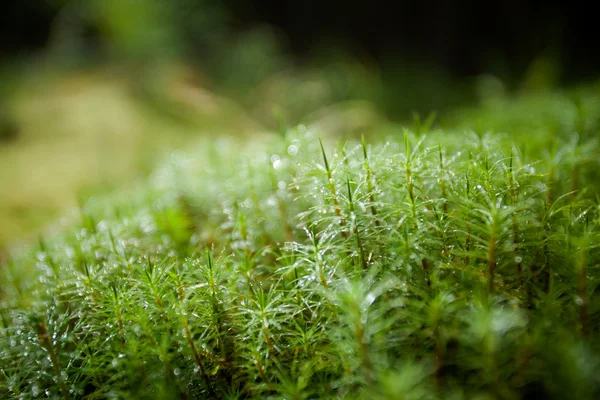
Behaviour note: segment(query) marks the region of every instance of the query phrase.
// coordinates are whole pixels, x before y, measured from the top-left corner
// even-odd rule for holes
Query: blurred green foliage
[[[216,1],[175,0],[167,2],[156,0],[68,0],[55,2],[59,10],[54,25],[50,46],[60,57],[73,56],[90,56],[90,52],[97,52],[101,55],[122,61],[155,62],[175,57],[197,54],[201,57],[215,51],[223,42],[227,29],[228,16],[225,8]]]
[[[304,122],[330,133],[348,135],[372,132],[393,123],[406,124],[435,112],[440,127],[470,127],[480,132],[509,130],[526,133],[531,130],[557,132],[575,130],[586,136],[598,127],[592,118],[582,118],[597,109],[596,84],[564,93],[553,89],[561,75],[552,53],[545,53],[531,65],[521,82],[511,81],[499,58],[494,60],[495,74],[457,80],[441,69],[390,58],[377,61],[356,47],[353,52],[337,42],[325,39],[301,61],[291,56],[285,35],[270,26],[240,26],[233,14],[232,3],[213,0],[47,0],[57,11],[46,50],[27,58],[5,61],[0,67],[0,166],[6,172],[0,179],[6,194],[0,204],[0,243],[13,242],[50,221],[75,204],[75,198],[83,193],[94,193],[94,188],[112,187],[151,170],[162,152],[195,141],[199,134],[280,131]],[[530,118],[531,113],[545,116],[542,126],[534,126],[540,119]]]

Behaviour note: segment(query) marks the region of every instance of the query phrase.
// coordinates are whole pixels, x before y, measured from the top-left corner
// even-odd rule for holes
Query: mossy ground
[[[2,266],[1,307],[0,396],[8,398],[377,398],[438,399],[597,398],[600,394],[600,294],[598,290],[600,257],[599,146],[600,97],[593,89],[498,100],[437,125],[419,119],[408,129],[390,127],[370,137],[332,137],[309,126],[292,127],[265,140],[241,144],[238,138],[225,136],[175,153],[146,180],[113,196],[92,199],[81,207],[79,221],[61,234],[42,237],[38,244],[15,255]]]

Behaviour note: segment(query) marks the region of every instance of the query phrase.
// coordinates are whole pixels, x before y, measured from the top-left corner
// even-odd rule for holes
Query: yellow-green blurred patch
[[[44,78],[28,78],[5,102],[4,140],[0,141],[0,184],[2,188],[0,199],[0,247],[19,240],[39,230],[41,226],[55,219],[67,209],[76,206],[78,196],[109,190],[138,175],[146,173],[167,150],[182,146],[200,135],[217,134],[221,131],[242,133],[246,130],[257,130],[241,112],[229,103],[213,95],[198,84],[190,84],[190,72],[181,66],[166,68],[159,73],[161,79],[151,84],[149,93],[142,93],[133,83],[132,77],[115,71],[97,70]],[[152,106],[155,91],[164,95],[164,105]]]

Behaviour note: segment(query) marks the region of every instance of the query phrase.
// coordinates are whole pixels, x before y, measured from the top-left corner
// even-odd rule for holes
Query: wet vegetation
[[[276,135],[242,145],[236,137],[224,137],[173,155],[140,185],[81,204],[79,221],[59,235],[47,235],[3,263],[0,299],[0,398],[124,398],[135,399],[204,398],[346,398],[459,399],[596,398],[600,397],[599,282],[600,251],[599,150],[600,99],[594,90],[587,88],[574,92],[501,99],[438,123],[433,116],[416,118],[407,129],[392,127],[365,138],[333,136],[309,126],[288,127]]]

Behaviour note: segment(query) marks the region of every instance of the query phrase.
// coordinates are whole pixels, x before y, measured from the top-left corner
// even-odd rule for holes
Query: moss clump
[[[589,130],[600,113],[574,114],[565,109],[563,118],[583,118],[579,123],[588,130],[579,134],[568,124],[533,130],[528,134],[477,133],[459,130],[401,130],[389,136],[336,145],[332,139],[320,144],[316,133],[301,127],[254,149],[242,151],[227,137],[187,155],[177,153],[142,186],[120,198],[91,201],[83,207],[79,225],[12,258],[2,269],[0,352],[0,395],[4,398],[330,398],[334,397],[430,399],[441,398],[596,398],[600,395],[599,310],[600,217],[597,134]],[[532,114],[542,128],[546,115]]]

